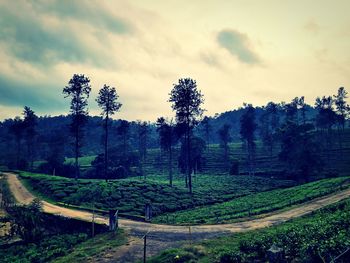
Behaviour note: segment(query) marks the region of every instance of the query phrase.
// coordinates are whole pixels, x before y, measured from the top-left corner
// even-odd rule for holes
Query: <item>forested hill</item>
[[[231,136],[233,141],[240,141],[240,119],[245,110],[244,108],[239,108],[219,114],[208,118],[209,127],[211,135],[211,143],[218,143],[219,139],[217,131],[226,124],[230,125]],[[263,113],[267,111],[265,107],[256,107],[255,110],[256,117],[256,121],[258,125],[258,130],[260,125],[264,120],[262,118]],[[313,122],[315,119],[317,114],[317,110],[310,106],[306,105],[306,119]],[[283,106],[278,106],[277,112],[280,122],[284,122],[285,114]],[[205,129],[205,123],[201,123],[196,127],[196,132],[204,137]]]
[[[64,145],[65,156],[69,157],[73,155],[71,144],[71,135],[69,127],[71,121],[70,116],[43,116],[38,118],[36,129],[37,134],[36,139],[37,150],[36,155],[36,160],[46,155],[53,143]],[[240,119],[245,109],[241,108],[235,110],[229,111],[207,118],[207,126],[209,130],[210,143],[219,143],[218,131],[223,125],[227,124],[231,126],[230,133],[233,141],[240,141]],[[102,152],[103,124],[102,118],[97,116],[90,116],[84,129],[85,133],[84,139],[82,145],[82,155],[95,155]],[[11,128],[15,119],[8,119],[0,122],[0,156],[5,153],[8,155],[15,155],[17,150],[14,142],[16,136]],[[140,122],[134,121],[128,122],[127,133],[127,138],[131,148],[135,150],[138,149],[138,141]],[[159,148],[159,139],[155,122],[149,122],[147,128],[148,132],[147,137],[147,148]],[[120,120],[111,120],[110,139],[110,146],[116,146],[121,144],[121,139],[119,128],[124,121]],[[258,106],[255,110],[258,129],[263,121],[262,116],[266,109]],[[204,122],[199,123],[195,130],[195,134],[203,138],[205,137],[205,126]],[[308,120],[314,120],[317,111],[308,105],[306,115]],[[285,115],[282,108],[279,108],[278,113],[281,123]]]

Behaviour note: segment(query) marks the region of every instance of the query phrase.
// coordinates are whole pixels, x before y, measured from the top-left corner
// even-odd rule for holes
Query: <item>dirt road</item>
[[[119,219],[119,226],[127,230],[131,236],[130,244],[126,246],[122,246],[114,255],[120,256],[120,262],[132,262],[137,258],[141,258],[142,254],[142,243],[139,238],[149,231],[149,251],[148,255],[154,254],[165,248],[177,246],[184,242],[200,240],[219,236],[230,233],[248,231],[271,226],[285,222],[291,219],[305,215],[326,206],[350,197],[350,188],[340,192],[313,200],[291,210],[279,212],[261,218],[230,224],[187,226],[174,226],[168,225],[152,224],[123,219]],[[35,197],[25,188],[16,175],[8,173],[6,175],[10,189],[19,203],[29,204]],[[80,211],[66,208],[51,204],[43,200],[43,208],[46,212],[80,219],[88,221],[92,221],[92,214],[89,212]],[[99,222],[107,224],[108,220],[106,217],[98,216],[95,220]],[[108,262],[111,255],[106,255],[106,261],[102,257],[100,262]]]

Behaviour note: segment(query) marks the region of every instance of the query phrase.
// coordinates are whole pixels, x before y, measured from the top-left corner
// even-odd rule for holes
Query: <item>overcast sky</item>
[[[350,91],[350,1],[346,0],[230,0],[148,0],[113,1],[89,0],[70,1],[58,0],[40,0],[26,1],[0,0],[0,119],[20,115],[24,105],[29,106],[40,115],[55,115],[69,113],[69,100],[62,95],[62,90],[74,73],[83,73],[91,79],[92,93],[89,102],[89,110],[92,115],[100,114],[95,101],[98,90],[105,84],[116,87],[123,105],[120,112],[113,117],[131,120],[154,120],[161,115],[172,116],[168,100],[170,91],[179,78],[190,77],[196,80],[199,88],[204,95],[206,114],[211,115],[239,107],[244,102],[262,105],[270,101],[290,101],[293,97],[304,95],[307,102],[313,104],[315,97],[335,94],[340,85]]]

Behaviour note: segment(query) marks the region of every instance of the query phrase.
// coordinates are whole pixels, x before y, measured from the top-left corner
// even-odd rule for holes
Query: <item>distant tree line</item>
[[[221,161],[226,172],[239,175],[241,169],[250,175],[256,174],[256,148],[262,147],[272,162],[276,158],[284,164],[285,175],[295,180],[309,180],[312,175],[324,169],[331,171],[333,150],[337,148],[337,154],[342,158],[344,134],[350,110],[347,101],[348,94],[343,87],[339,88],[337,94],[330,96],[317,97],[313,106],[306,105],[304,97],[297,97],[288,103],[269,102],[266,106],[258,107],[245,103],[239,109],[212,117],[204,116],[203,95],[197,87],[196,81],[190,78],[181,79],[174,85],[169,94],[169,101],[175,114],[175,119],[158,118],[155,123],[141,121],[131,122],[111,119],[122,107],[116,88],[106,84],[101,87],[96,100],[101,110],[101,117],[92,117],[88,115],[88,100],[91,90],[90,79],[84,75],[74,74],[67,86],[63,88],[63,94],[70,99],[70,116],[44,117],[37,117],[34,111],[26,106],[23,111],[23,117],[6,120],[0,123],[0,164],[16,169],[37,170],[51,174],[74,177],[101,178],[106,180],[134,176],[147,179],[144,165],[147,161],[148,149],[160,147],[158,163],[161,167],[164,158],[168,170],[169,184],[173,184],[174,169],[183,175],[185,186],[193,193],[193,174],[204,171],[206,164],[205,156],[210,155],[211,145],[217,143],[222,151]],[[237,159],[232,158],[232,142],[241,142],[244,157]],[[88,155],[96,155],[90,168],[80,167],[79,158]],[[65,162],[66,157],[74,157],[74,163]]]

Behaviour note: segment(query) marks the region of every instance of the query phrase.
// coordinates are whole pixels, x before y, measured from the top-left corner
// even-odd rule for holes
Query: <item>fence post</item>
[[[109,229],[110,231],[114,231],[115,229],[116,224],[115,220],[115,216],[116,210],[109,210]]]
[[[146,245],[147,239],[147,235],[145,235],[144,238],[144,249],[143,262],[146,263],[146,247],[147,243]]]
[[[143,237],[144,241],[144,245],[143,258],[143,262],[146,263],[146,255],[147,241],[147,236],[150,231],[150,229]]]
[[[152,206],[150,204],[146,204],[145,207],[145,221],[150,221],[152,217]]]

